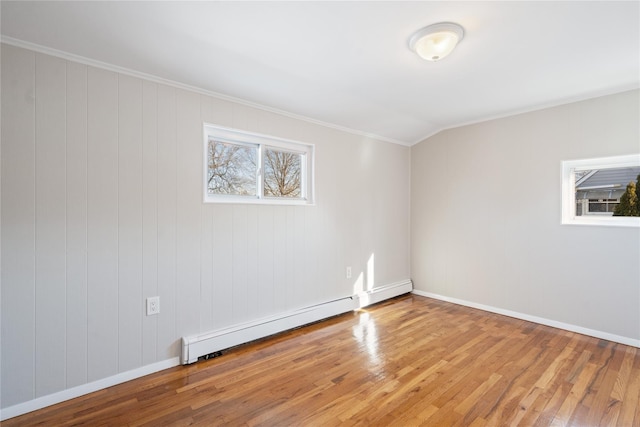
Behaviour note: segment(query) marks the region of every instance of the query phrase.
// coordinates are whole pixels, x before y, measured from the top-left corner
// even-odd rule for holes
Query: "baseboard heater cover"
[[[196,362],[199,357],[291,329],[344,313],[352,311],[357,308],[357,302],[352,296],[298,310],[248,323],[204,334],[182,337],[182,355],[181,360],[182,364],[190,364]]]
[[[358,305],[360,308],[375,304],[379,302],[414,291],[413,290],[412,280],[408,280],[375,288],[357,295],[358,301]]]
[[[359,294],[316,305],[243,324],[219,330],[196,335],[182,337],[182,350],[181,361],[182,365],[196,362],[200,357],[258,339],[351,311],[397,296],[411,292],[413,288],[412,281],[408,280],[372,289]]]

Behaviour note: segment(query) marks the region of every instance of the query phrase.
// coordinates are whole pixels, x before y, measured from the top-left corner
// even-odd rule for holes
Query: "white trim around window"
[[[205,203],[240,203],[290,205],[314,205],[314,145],[281,138],[208,124],[204,124],[204,146],[203,199]],[[288,167],[283,166],[279,169],[276,165],[281,165],[283,161],[287,161]]]
[[[601,215],[596,214],[590,215],[577,215],[576,210],[576,173],[597,170],[634,167],[632,168],[640,167],[640,154],[633,154],[620,156],[577,160],[562,161],[562,224],[587,225],[614,226],[640,227],[640,217],[632,217]]]

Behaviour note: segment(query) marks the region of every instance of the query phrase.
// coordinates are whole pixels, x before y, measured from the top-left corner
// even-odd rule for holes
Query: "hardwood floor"
[[[170,369],[3,422],[2,427],[37,425],[144,426],[222,425],[327,426],[341,425],[412,426],[640,426],[640,349],[413,295],[407,295],[371,307],[230,350],[220,357]]]

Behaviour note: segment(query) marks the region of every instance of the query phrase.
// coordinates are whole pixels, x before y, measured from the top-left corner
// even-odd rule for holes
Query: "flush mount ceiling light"
[[[451,53],[456,46],[464,37],[464,30],[460,25],[453,23],[437,23],[426,27],[420,30],[413,35],[409,42],[410,49],[418,54],[421,58],[431,61],[439,61]]]

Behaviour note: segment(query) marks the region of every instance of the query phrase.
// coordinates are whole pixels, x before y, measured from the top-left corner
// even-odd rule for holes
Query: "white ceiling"
[[[446,128],[639,87],[640,77],[640,1],[498,2],[403,2],[399,1],[307,2],[108,2],[79,1],[61,2],[1,1],[1,30],[4,42],[33,44],[184,84],[399,143],[412,144]],[[408,38],[419,28],[442,21],[453,21],[465,27],[465,38],[451,56],[437,63],[423,61],[408,49]]]

